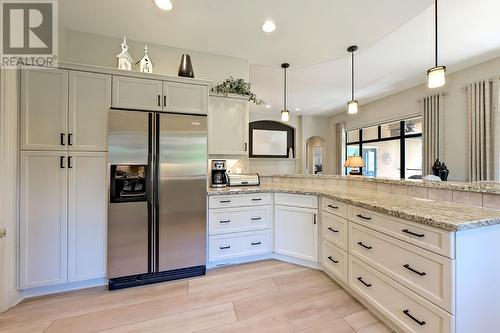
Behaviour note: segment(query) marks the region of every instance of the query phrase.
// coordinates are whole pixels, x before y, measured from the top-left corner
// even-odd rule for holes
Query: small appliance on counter
[[[211,187],[219,188],[222,187],[226,187],[228,182],[227,173],[226,175],[227,165],[226,160],[212,160],[211,167]]]
[[[259,186],[260,184],[260,178],[258,174],[236,174],[228,173],[227,175],[228,181],[228,185],[231,186]]]

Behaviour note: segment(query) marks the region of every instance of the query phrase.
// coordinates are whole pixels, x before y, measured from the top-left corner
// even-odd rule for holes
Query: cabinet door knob
[[[368,246],[364,244],[362,243],[364,242],[358,242],[357,244],[366,249],[372,249],[372,246]]]
[[[367,287],[371,287],[372,285],[373,284],[366,283],[363,279],[362,277],[358,277],[357,280],[361,282],[361,283]]]
[[[404,264],[403,267],[420,276],[424,276],[427,274],[424,272],[420,272],[411,267],[409,264]]]
[[[330,256],[327,258],[334,263],[336,264],[340,261],[334,259]]]
[[[410,314],[409,310],[407,309],[403,311],[403,313],[417,323],[421,326],[423,326],[427,323],[425,321],[421,321],[416,318]]]
[[[403,229],[402,232],[415,236],[421,238],[425,237],[425,234],[418,234],[411,231],[407,229]]]

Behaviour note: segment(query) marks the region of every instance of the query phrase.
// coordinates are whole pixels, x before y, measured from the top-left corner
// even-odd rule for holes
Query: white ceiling
[[[290,62],[289,89],[289,106],[293,113],[295,107],[300,107],[300,114],[330,114],[343,110],[349,97],[349,59],[345,49],[351,44],[358,44],[360,48],[357,59],[357,98],[362,104],[380,97],[424,82],[426,69],[433,64],[433,0],[319,0],[309,1],[287,0],[172,0],[175,9],[169,12],[160,11],[151,0],[60,0],[60,18],[62,27],[118,37],[125,35],[132,39],[248,59],[250,63],[250,80],[254,91],[277,111],[282,105],[282,73],[279,66],[284,61]],[[440,0],[441,63],[447,66],[451,72],[500,55],[500,0]],[[277,29],[273,34],[264,34],[259,27],[267,18],[276,21]]]

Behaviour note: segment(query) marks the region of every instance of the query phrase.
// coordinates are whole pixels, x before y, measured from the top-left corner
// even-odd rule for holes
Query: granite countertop
[[[500,182],[488,181],[470,182],[448,181],[444,182],[438,181],[414,180],[410,179],[402,179],[378,177],[352,176],[330,175],[319,175],[297,174],[282,174],[284,175],[276,174],[261,174],[261,177],[297,178],[326,179],[332,179],[354,181],[359,181],[398,185],[407,186],[411,186],[431,188],[447,190],[462,191],[492,194],[500,194]]]
[[[268,193],[284,193],[321,196],[377,212],[450,231],[459,231],[500,224],[500,210],[496,210],[437,201],[407,197],[367,190],[322,190],[293,185],[277,184],[268,184],[259,186],[215,188],[208,188],[208,196],[233,194]]]

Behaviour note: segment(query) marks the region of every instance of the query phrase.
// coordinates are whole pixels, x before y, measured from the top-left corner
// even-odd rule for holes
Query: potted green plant
[[[248,97],[248,100],[256,104],[256,105],[260,105],[264,103],[264,101],[257,98],[256,94],[250,90],[250,83],[246,82],[242,79],[237,79],[230,77],[223,82],[219,84],[212,88],[212,91],[217,94],[225,95],[226,96],[229,94],[235,94]]]

